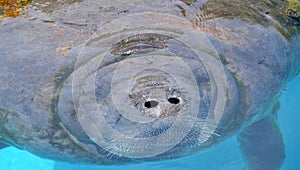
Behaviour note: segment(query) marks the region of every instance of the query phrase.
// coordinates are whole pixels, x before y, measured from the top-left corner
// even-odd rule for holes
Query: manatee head
[[[234,111],[238,100],[238,94],[235,82],[223,65],[217,53],[208,38],[200,30],[193,27],[190,22],[172,15],[148,12],[130,15],[116,19],[105,25],[94,35],[90,39],[82,49],[75,65],[74,71],[68,78],[60,91],[60,97],[58,103],[58,113],[66,130],[75,142],[85,147],[87,151],[91,152],[100,157],[106,162],[123,162],[169,159],[191,154],[208,147],[220,140],[232,132],[226,132],[222,130],[235,123],[231,121],[235,116]]]

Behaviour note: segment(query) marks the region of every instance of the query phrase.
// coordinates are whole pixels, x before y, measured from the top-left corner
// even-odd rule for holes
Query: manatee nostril
[[[151,100],[146,102],[145,101],[144,106],[147,108],[153,108],[157,106],[158,104],[158,102],[153,100]]]
[[[181,101],[177,98],[173,97],[169,98],[168,101],[172,104],[177,104]]]

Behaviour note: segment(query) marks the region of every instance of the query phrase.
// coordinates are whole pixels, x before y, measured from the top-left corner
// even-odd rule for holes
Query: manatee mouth
[[[80,54],[72,78],[72,93],[75,115],[81,127],[74,130],[70,121],[66,120],[63,122],[66,127],[75,138],[79,130],[86,135],[85,140],[92,141],[97,147],[98,154],[110,161],[112,156],[118,159],[131,159],[154,160],[167,159],[193,153],[209,144],[222,117],[227,98],[225,94],[226,87],[226,77],[220,60],[216,59],[217,55],[213,47],[205,35],[189,26],[186,21],[171,15],[151,13],[129,16],[113,21],[92,37]],[[73,108],[64,106],[60,109],[61,117],[68,117],[64,113]],[[62,95],[59,102],[64,103],[69,95]],[[122,22],[130,22],[131,24],[122,24]],[[147,28],[142,26],[147,22]]]

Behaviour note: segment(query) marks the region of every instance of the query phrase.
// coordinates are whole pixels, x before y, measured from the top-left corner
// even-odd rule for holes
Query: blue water
[[[22,151],[12,147],[10,147],[0,150],[0,170],[79,170],[138,170],[149,169],[172,170],[197,170],[201,169],[218,170],[240,170],[244,168],[243,159],[239,151],[235,136],[211,149],[201,153],[187,157],[175,160],[162,162],[138,164],[139,165],[111,166],[102,166],[98,167],[73,165],[66,163],[56,163],[53,161],[40,158],[25,151]],[[280,100],[281,102],[281,107],[279,111],[279,119],[280,127],[282,131],[286,146],[286,160],[281,170],[300,170],[300,91],[300,76],[299,76],[289,84]]]

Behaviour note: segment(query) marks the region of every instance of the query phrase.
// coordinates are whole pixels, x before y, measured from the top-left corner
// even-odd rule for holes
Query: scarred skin
[[[142,1],[135,0],[125,1],[95,1],[84,0],[80,1],[65,1],[43,7],[35,3],[31,4],[21,17],[2,19],[0,29],[0,85],[0,141],[4,144],[27,150],[41,157],[71,162],[99,164],[118,164],[147,161],[156,161],[172,159],[192,154],[213,146],[236,133],[243,132],[247,127],[271,114],[276,114],[277,101],[284,86],[300,72],[300,55],[299,17],[283,10],[297,10],[290,6],[289,2],[275,1],[280,8],[276,8],[267,2],[255,3],[247,1],[243,4],[238,1],[179,1],[146,0]],[[163,153],[147,157],[129,157],[112,153],[100,147],[96,140],[91,139],[91,135],[78,119],[72,93],[72,76],[76,75],[78,57],[85,47],[97,40],[92,38],[101,31],[103,25],[107,24],[116,19],[134,14],[148,12],[150,17],[156,13],[173,15],[188,23],[187,27],[204,33],[216,51],[224,70],[226,98],[224,100],[226,105],[222,114],[221,121],[208,141],[196,144],[193,134],[197,132],[197,127],[193,127],[185,139],[173,148]],[[153,34],[147,34],[146,38],[127,38],[127,44],[119,39],[119,44],[111,44],[111,56],[124,57],[124,61],[134,55],[141,56],[156,53],[160,54],[160,50],[166,49],[173,37],[164,37]],[[114,61],[99,72],[100,79],[96,77],[96,84],[100,87],[95,92],[98,100],[110,94],[107,82],[119,61]],[[147,133],[142,130],[135,132],[131,131],[127,124],[119,120],[118,124],[111,123],[117,130],[129,135],[133,133],[140,137],[147,137]],[[168,126],[177,113],[185,104],[168,112],[157,117]],[[206,76],[195,78],[200,89],[212,85],[208,71],[199,69]],[[203,95],[208,100],[200,99],[204,112],[215,103],[208,90],[203,90]],[[140,101],[140,84],[132,97],[133,101]],[[158,72],[149,70],[140,74],[161,74]],[[165,80],[173,83],[167,75]],[[144,44],[142,48],[135,48],[140,44]],[[154,126],[144,127],[151,130]],[[200,82],[208,82],[204,86]],[[194,62],[186,61],[190,65]],[[148,80],[138,79],[142,82]],[[158,82],[163,81],[158,77]],[[145,23],[147,29],[147,17]],[[203,62],[200,66],[204,67]]]

